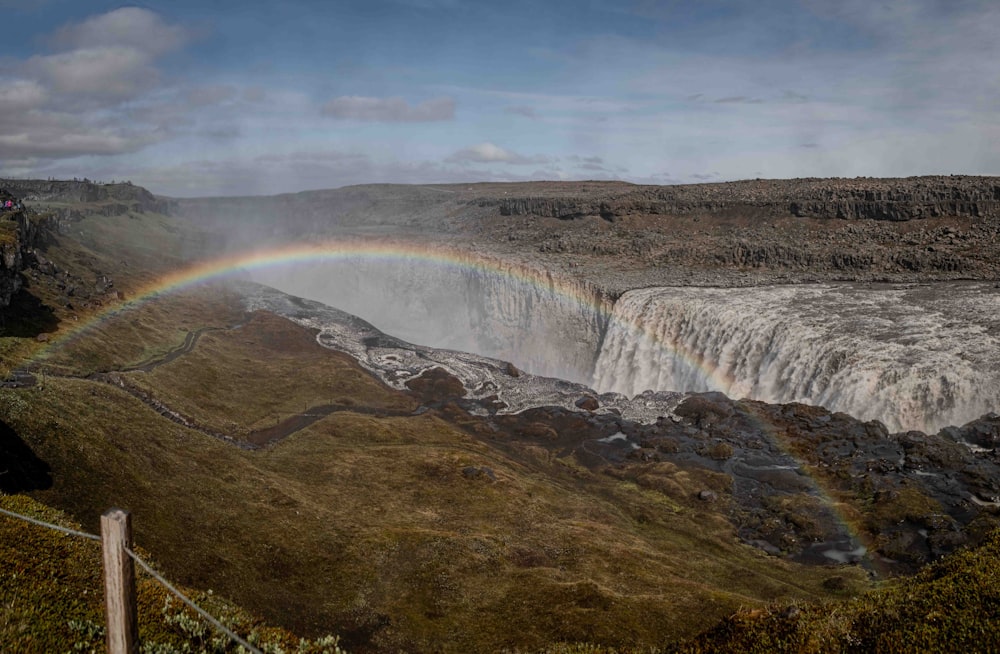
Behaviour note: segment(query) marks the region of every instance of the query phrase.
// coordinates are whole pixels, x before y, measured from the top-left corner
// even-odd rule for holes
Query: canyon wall
[[[533,374],[588,383],[611,308],[611,300],[590,284],[558,279],[551,272],[500,259],[485,259],[477,254],[454,254],[448,262],[398,257],[347,256],[326,262],[287,266],[251,273],[254,280],[294,295],[319,301],[363,318],[382,331],[416,344],[465,351],[507,361]]]
[[[902,179],[842,178],[828,179],[754,180],[709,184],[662,186],[628,186],[608,184],[577,196],[527,195],[523,194],[477,198],[471,202],[479,207],[496,207],[502,215],[529,215],[570,219],[586,216],[600,216],[608,220],[631,215],[739,214],[743,216],[784,216],[901,221],[942,216],[966,216],[979,217],[1000,215],[1000,184],[996,177],[952,176],[927,176]]]

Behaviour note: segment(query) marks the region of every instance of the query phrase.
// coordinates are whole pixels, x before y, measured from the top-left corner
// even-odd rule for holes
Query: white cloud
[[[134,152],[157,140],[151,136],[112,129],[95,129],[70,120],[60,120],[52,116],[43,121],[36,121],[19,129],[11,129],[5,125],[0,133],[0,152],[4,152],[4,162],[9,158],[64,158],[85,155],[111,155]]]
[[[189,37],[188,30],[168,23],[156,13],[135,7],[116,10],[64,26],[46,41],[58,51],[4,62],[8,77],[0,80],[0,164],[6,169],[23,166],[32,161],[42,170],[54,160],[87,156],[109,156],[135,152],[170,135],[168,124],[177,122],[176,114],[168,120],[155,109],[162,101],[151,99],[160,92],[157,58],[182,45]],[[187,103],[188,108],[199,93],[193,92]],[[202,90],[201,96],[211,95],[210,90]]]
[[[57,93],[87,97],[113,103],[131,98],[140,92],[155,85],[159,74],[151,65],[149,56],[134,48],[122,46],[109,46],[75,50],[63,53],[31,57],[24,67],[29,75],[47,84]]]
[[[212,85],[210,86],[200,86],[189,89],[186,93],[186,98],[187,102],[194,106],[205,106],[223,103],[236,97],[238,92],[236,88],[230,85]],[[245,98],[248,93],[244,93]]]
[[[16,80],[0,84],[0,112],[26,111],[37,108],[43,105],[47,99],[47,94],[43,87],[34,81],[24,80]]]
[[[267,97],[267,92],[261,87],[255,86],[244,89],[242,96],[243,100],[254,103],[259,102],[263,102]]]
[[[180,26],[167,23],[155,12],[139,7],[124,7],[107,13],[93,16],[80,23],[67,25],[58,30],[51,41],[62,49],[83,49],[119,46],[133,49],[154,56],[162,55],[183,45],[191,36],[188,30]]]
[[[323,107],[322,112],[337,119],[377,122],[427,122],[452,120],[455,113],[455,102],[453,98],[447,97],[434,98],[412,106],[400,97],[381,98],[357,96],[342,96],[333,99]]]

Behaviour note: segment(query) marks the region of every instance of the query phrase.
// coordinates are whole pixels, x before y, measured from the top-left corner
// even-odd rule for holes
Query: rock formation
[[[102,184],[89,181],[0,179],[0,185],[10,192],[19,196],[25,201],[38,204],[55,203],[98,204],[104,205],[100,210],[91,212],[103,215],[119,215],[128,211],[143,212],[165,212],[169,204],[166,200],[157,198],[145,188],[127,182],[123,183]]]
[[[21,272],[33,259],[33,249],[39,245],[50,222],[47,218],[37,216],[25,209],[11,209],[0,212],[0,307],[5,307],[9,305],[13,296],[22,286]],[[0,201],[14,200],[20,207],[20,200],[6,190],[0,190]]]
[[[502,215],[531,215],[564,219],[597,216],[613,221],[627,215],[667,215],[743,213],[754,215],[901,221],[940,216],[1000,216],[1000,183],[993,177],[935,176],[903,179],[825,179],[757,180],[708,184],[665,186],[634,186],[615,183],[597,184],[588,193],[567,197],[520,195],[478,198],[473,202],[478,206],[496,206]]]

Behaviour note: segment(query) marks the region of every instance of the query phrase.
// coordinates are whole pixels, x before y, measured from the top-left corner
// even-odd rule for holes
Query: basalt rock
[[[128,211],[143,212],[165,212],[168,208],[168,202],[155,196],[145,188],[127,182],[106,184],[93,182],[88,180],[26,180],[9,179],[0,180],[0,184],[10,192],[29,202],[40,203],[54,202],[101,205],[87,210],[103,215],[120,215]]]
[[[964,216],[979,217],[1000,215],[1000,185],[996,178],[964,176],[932,176],[901,179],[829,179],[753,180],[708,184],[665,186],[636,186],[608,183],[604,185],[594,184],[593,188],[576,196],[556,197],[549,196],[478,197],[472,202],[481,207],[497,207],[502,216],[528,215],[559,218],[565,220],[596,216],[612,222],[626,215],[671,215],[739,213],[770,216],[787,216],[869,220],[903,221],[943,216]]]
[[[44,241],[52,222],[50,217],[38,217],[26,209],[8,210],[0,214],[0,308],[9,306],[12,298],[21,288],[23,284],[21,273],[34,259],[34,249]]]

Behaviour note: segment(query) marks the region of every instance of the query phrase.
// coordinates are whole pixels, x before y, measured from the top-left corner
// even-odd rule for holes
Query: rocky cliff
[[[72,204],[92,205],[85,208],[101,215],[119,215],[129,211],[140,212],[166,212],[170,204],[165,200],[158,198],[145,188],[127,182],[105,184],[88,181],[66,180],[31,180],[5,179],[0,181],[0,188],[5,188],[11,193],[20,197],[25,201],[37,205]]]
[[[22,286],[21,272],[32,258],[34,248],[40,244],[49,222],[48,218],[36,216],[27,210],[16,210],[0,212],[0,307],[5,307],[9,305],[13,296]],[[0,200],[12,199],[16,197],[5,191],[0,191]]]
[[[992,177],[950,176],[930,176],[901,179],[828,179],[752,180],[722,183],[668,186],[636,186],[618,183],[596,183],[574,196],[554,196],[540,188],[541,195],[480,196],[471,201],[478,207],[496,207],[502,215],[529,215],[567,219],[596,215],[611,221],[629,215],[671,215],[740,213],[744,215],[805,217],[902,221],[941,216],[1000,216],[1000,179]]]

